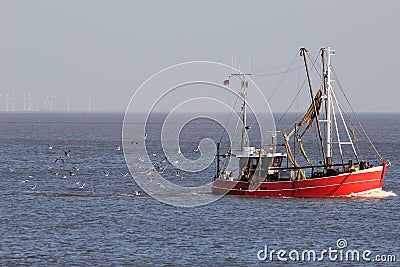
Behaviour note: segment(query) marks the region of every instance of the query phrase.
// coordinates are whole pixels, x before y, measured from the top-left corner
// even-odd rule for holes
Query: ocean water
[[[396,256],[397,262],[378,263],[374,261],[361,263],[368,266],[396,266],[400,260],[399,242],[400,238],[399,226],[400,164],[398,159],[400,148],[400,116],[396,114],[364,114],[360,117],[370,137],[383,157],[392,161],[387,173],[382,193],[361,197],[318,199],[297,199],[249,198],[226,196],[207,205],[190,208],[177,207],[165,204],[144,193],[138,197],[133,194],[133,190],[140,190],[129,172],[123,153],[116,148],[121,145],[121,134],[123,114],[23,114],[1,113],[0,118],[0,224],[0,265],[5,266],[233,266],[339,266],[343,265],[360,266],[361,262],[349,262],[342,259],[331,260],[326,253],[323,262],[279,260],[276,253],[264,260],[266,246],[269,253],[280,250],[291,251],[315,250],[318,255],[324,250],[335,249],[344,254],[346,250],[371,251],[369,258],[376,260],[375,256]],[[200,120],[195,123],[204,131],[191,131],[190,127],[182,131],[182,153],[189,158],[196,158],[194,149],[202,137],[219,137],[218,128]],[[172,169],[166,172],[167,178],[174,183],[194,186],[211,181],[215,167],[211,166],[198,175],[191,177],[190,173],[182,173],[177,177]],[[156,142],[149,140],[148,149],[159,155],[161,151]],[[213,199],[213,195],[208,192],[191,197]],[[341,250],[336,242],[340,239],[347,241],[347,247]],[[71,154],[68,158],[63,152],[71,149]],[[63,156],[64,162],[55,160]],[[155,155],[154,161],[162,160]],[[155,119],[153,127],[158,127]]]

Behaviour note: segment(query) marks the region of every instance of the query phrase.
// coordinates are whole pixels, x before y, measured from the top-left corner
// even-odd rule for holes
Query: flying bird
[[[66,151],[62,150],[67,158],[68,156],[69,158],[71,151],[71,150]]]
[[[84,189],[85,183],[84,183],[79,187],[77,188],[81,190]]]
[[[64,159],[61,157],[60,157],[56,159],[55,162],[60,161],[63,163],[64,163]]]
[[[161,160],[160,163],[161,164],[165,163],[168,159],[167,157],[163,157],[165,158]]]

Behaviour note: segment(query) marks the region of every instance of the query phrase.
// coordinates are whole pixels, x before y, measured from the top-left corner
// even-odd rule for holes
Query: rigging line
[[[281,65],[268,68],[261,71],[254,72],[257,73],[267,73],[274,70],[278,70],[282,68],[287,66],[288,65],[286,62],[285,64],[281,64]]]
[[[236,106],[238,100],[240,96],[240,94],[239,92],[236,96],[236,98],[232,108],[233,108],[233,110],[230,114],[229,118],[228,119],[227,126],[228,126],[231,120],[232,116],[234,112],[234,110]],[[222,132],[219,142],[221,142],[223,137],[223,133]],[[241,93],[241,90],[240,91]]]
[[[222,170],[224,169],[230,157],[230,155],[232,152],[232,145],[231,147],[232,141],[231,139],[231,144],[228,146],[228,152],[227,150],[228,156],[226,156],[222,164],[221,169]],[[235,135],[236,135],[240,120],[241,119],[238,119],[232,139],[233,137],[233,140]]]
[[[289,106],[284,113],[280,118],[277,123],[278,125],[287,114],[289,110],[293,105],[295,101],[298,97],[300,93],[304,87],[305,84],[307,80],[307,78],[305,78],[301,86],[296,95]],[[318,58],[316,58],[313,63],[312,65],[312,69],[316,63]]]
[[[301,66],[291,69],[287,69],[289,70],[273,73],[253,73],[250,75],[255,76],[272,76],[276,75],[285,74],[289,72],[290,72],[303,68],[303,66]]]
[[[278,74],[284,74],[281,78],[271,94],[267,99],[267,101],[269,101],[273,96],[280,86],[282,82],[285,78],[288,72],[289,73],[291,71],[296,70],[303,67],[299,67],[294,69],[290,69],[293,65],[297,57],[297,52],[296,54],[285,72],[281,72]],[[249,126],[253,127],[256,121],[256,117],[255,117]],[[268,103],[268,102],[267,102],[261,110],[264,110],[266,107]],[[265,75],[257,75],[259,76],[267,76]],[[252,75],[254,75],[253,73]],[[254,74],[256,75],[258,74]]]
[[[318,57],[316,57],[315,60],[315,64],[312,65],[311,69],[314,69],[316,71],[320,78],[322,78],[323,77],[320,72],[316,67],[315,65],[317,65],[320,69],[321,67],[321,66],[319,62],[317,61]],[[307,55],[310,61],[314,60],[314,59],[310,52],[308,52]]]
[[[288,68],[286,72],[284,72],[284,74],[281,78],[271,94],[268,98],[267,100],[270,101],[273,96],[277,90],[280,86],[282,82],[286,76],[289,71],[289,70],[294,63],[297,57],[297,54],[296,54]],[[300,68],[295,68],[298,69]]]
[[[347,96],[344,91],[334,70],[332,66],[331,69],[333,74],[334,74],[336,82],[337,82],[338,86],[339,87],[347,102],[352,112],[360,126],[364,134],[371,146],[374,150],[375,151],[375,155],[382,161],[384,160],[373,144],[361,122],[353,107],[347,97]]]
[[[345,110],[345,114],[344,114],[352,127],[356,130],[360,137],[368,146],[367,146],[370,152],[376,156],[376,159],[380,160],[379,157],[380,156],[376,154],[371,145],[368,145],[368,140],[367,140],[365,135],[361,133],[352,119],[348,113],[348,112],[345,107],[342,103],[338,103],[339,107]],[[353,145],[355,145],[357,149],[355,150],[360,152],[362,152],[359,148],[357,144],[353,142]],[[351,138],[350,140],[352,140]]]

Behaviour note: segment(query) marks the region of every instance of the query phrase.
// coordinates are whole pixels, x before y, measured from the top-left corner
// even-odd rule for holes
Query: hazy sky
[[[15,93],[14,107],[18,110],[22,110],[24,90],[33,97],[33,105],[45,111],[45,95],[54,95],[54,110],[66,111],[66,95],[71,94],[71,111],[84,111],[88,109],[88,93],[93,96],[92,111],[124,111],[135,90],[150,76],[164,68],[178,63],[195,60],[215,61],[230,65],[233,55],[247,69],[248,57],[251,56],[251,70],[257,72],[274,72],[289,64],[302,46],[306,46],[316,56],[320,47],[329,46],[337,50],[333,62],[342,84],[357,111],[400,112],[400,91],[398,87],[400,34],[399,1],[212,1],[130,1],[70,0],[66,1],[44,0],[0,0],[0,111],[6,110],[5,95]],[[296,87],[292,88],[288,85],[280,89],[286,92],[275,96],[271,105],[274,111],[286,110],[291,93],[296,91]],[[265,77],[254,77],[268,97],[278,81]]]

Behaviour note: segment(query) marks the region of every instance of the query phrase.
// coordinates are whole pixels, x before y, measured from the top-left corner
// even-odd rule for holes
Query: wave
[[[366,192],[357,193],[349,195],[349,197],[368,198],[373,198],[380,199],[392,197],[397,197],[397,194],[391,191],[385,191],[381,189],[372,189],[374,190],[364,191]]]

